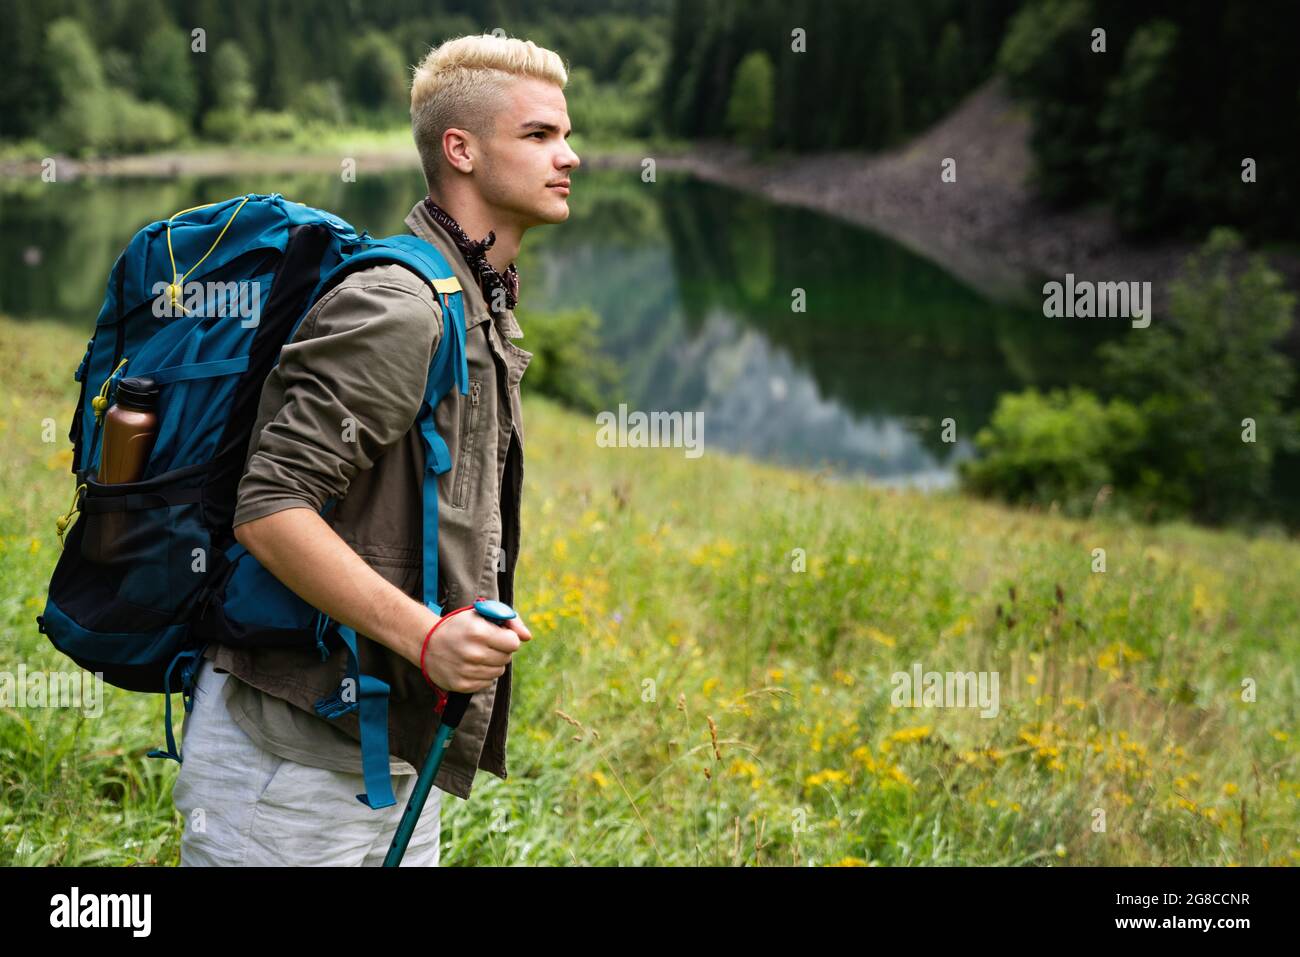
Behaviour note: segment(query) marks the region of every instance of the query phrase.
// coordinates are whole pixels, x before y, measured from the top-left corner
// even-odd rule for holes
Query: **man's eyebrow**
[[[551,133],[559,133],[559,128],[557,125],[538,120],[531,120],[524,123],[519,127],[520,131],[531,130],[542,130]],[[564,134],[567,137],[572,131],[571,127],[570,130]]]

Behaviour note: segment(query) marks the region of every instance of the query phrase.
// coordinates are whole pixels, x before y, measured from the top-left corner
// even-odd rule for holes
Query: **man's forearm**
[[[352,550],[316,512],[306,506],[286,509],[235,527],[236,538],[269,571],[306,602],[340,622],[392,649],[418,667],[422,640],[438,618],[434,613],[382,577]]]

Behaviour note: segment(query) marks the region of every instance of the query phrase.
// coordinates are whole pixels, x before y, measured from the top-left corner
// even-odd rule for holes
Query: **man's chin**
[[[552,203],[537,212],[542,223],[547,224],[556,224],[565,222],[569,217],[570,211],[567,202]]]
[[[553,198],[550,202],[529,207],[517,206],[516,220],[523,223],[523,230],[536,226],[564,223],[569,217],[569,208],[567,202]]]

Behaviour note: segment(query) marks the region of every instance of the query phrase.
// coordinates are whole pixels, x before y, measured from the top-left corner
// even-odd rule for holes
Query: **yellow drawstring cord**
[[[101,387],[99,393],[92,401],[92,408],[93,406],[97,424],[101,421],[104,413],[108,406],[109,400],[107,395],[109,387],[114,375],[129,362],[127,358],[123,357],[119,364],[105,381]]]
[[[79,504],[81,492],[88,487],[84,484],[79,484],[74,492],[74,496],[71,508],[65,515],[59,516],[56,522],[56,526],[61,546],[61,549],[64,545],[64,535],[72,520],[72,517],[79,512]]]
[[[246,196],[234,211],[209,249],[197,263],[178,279],[178,272],[175,261],[171,238],[171,223],[177,217],[193,211],[217,205],[216,203],[203,204],[174,213],[167,221],[167,241],[170,261],[173,272],[172,281],[168,288],[171,305],[188,316],[188,310],[180,303],[181,289],[186,278],[205,261],[220,241],[238,213],[252,196]]]

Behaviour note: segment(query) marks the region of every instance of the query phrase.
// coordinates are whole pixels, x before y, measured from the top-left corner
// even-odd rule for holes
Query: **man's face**
[[[503,96],[503,108],[496,114],[493,134],[480,143],[479,156],[475,169],[481,195],[500,217],[514,218],[522,230],[536,225],[562,223],[568,218],[567,189],[554,184],[568,184],[570,172],[580,164],[579,156],[568,146],[567,137],[571,130],[563,91],[555,84],[532,78],[518,78],[508,83]]]

